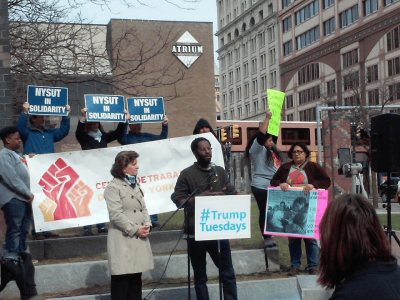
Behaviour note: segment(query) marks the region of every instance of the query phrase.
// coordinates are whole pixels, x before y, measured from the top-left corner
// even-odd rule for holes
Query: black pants
[[[271,235],[266,235],[264,234],[264,230],[266,215],[267,198],[268,194],[268,190],[261,189],[251,186],[251,189],[257,203],[259,211],[259,225],[261,233],[264,238],[271,238]]]
[[[111,300],[142,300],[142,281],[141,279],[142,273],[136,273],[132,274],[116,275],[111,275]]]

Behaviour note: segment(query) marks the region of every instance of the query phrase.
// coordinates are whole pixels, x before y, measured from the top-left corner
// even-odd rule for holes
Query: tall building
[[[316,121],[316,103],[323,106],[330,105],[347,106],[363,104],[370,105],[395,104],[396,100],[400,100],[400,67],[399,58],[400,54],[399,41],[400,0],[349,0],[345,1],[323,0],[303,1],[283,0],[278,3],[279,58],[281,90],[286,92],[283,120],[292,121]]]
[[[221,115],[221,120],[264,120],[267,105],[266,89],[279,89],[280,84],[279,79],[278,58],[277,0],[217,0],[218,31],[215,33],[218,38],[218,52],[220,83]]]

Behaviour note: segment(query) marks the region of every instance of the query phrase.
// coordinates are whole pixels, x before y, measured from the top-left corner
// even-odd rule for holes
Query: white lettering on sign
[[[61,89],[57,89],[43,88],[35,88],[35,96],[55,97],[60,97]]]
[[[93,96],[93,104],[98,104],[109,105],[118,104],[118,97],[112,96]]]

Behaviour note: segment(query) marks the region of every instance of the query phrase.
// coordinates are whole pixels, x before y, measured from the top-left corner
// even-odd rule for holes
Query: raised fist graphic
[[[89,208],[89,204],[91,199],[93,195],[93,190],[82,181],[80,179],[67,195],[68,198],[74,207],[78,217],[83,217],[90,216],[91,214]]]

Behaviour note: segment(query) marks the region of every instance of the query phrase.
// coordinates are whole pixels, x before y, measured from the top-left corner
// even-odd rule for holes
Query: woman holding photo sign
[[[287,191],[291,187],[303,187],[303,191],[306,195],[311,189],[328,189],[331,183],[331,181],[329,177],[319,164],[309,161],[310,151],[304,143],[300,142],[295,142],[288,151],[288,157],[292,159],[292,161],[281,165],[271,180],[271,186],[279,186],[283,191]],[[289,237],[289,250],[291,258],[291,269],[288,275],[293,276],[299,274],[301,261],[301,238]],[[318,248],[317,241],[314,239],[305,238],[304,240],[307,258],[307,270],[312,275],[317,273],[318,259]],[[297,201],[292,210],[301,210],[301,201]]]
[[[259,225],[263,239],[263,247],[272,247],[276,246],[276,242],[273,240],[271,235],[263,235],[266,211],[268,191],[267,189],[270,185],[270,181],[277,170],[282,159],[279,150],[273,145],[276,143],[277,137],[267,133],[268,124],[272,114],[269,110],[266,114],[265,119],[259,130],[248,142],[245,151],[245,160],[248,161],[250,156],[254,165],[254,171],[251,183],[251,189],[257,203],[259,210]]]

